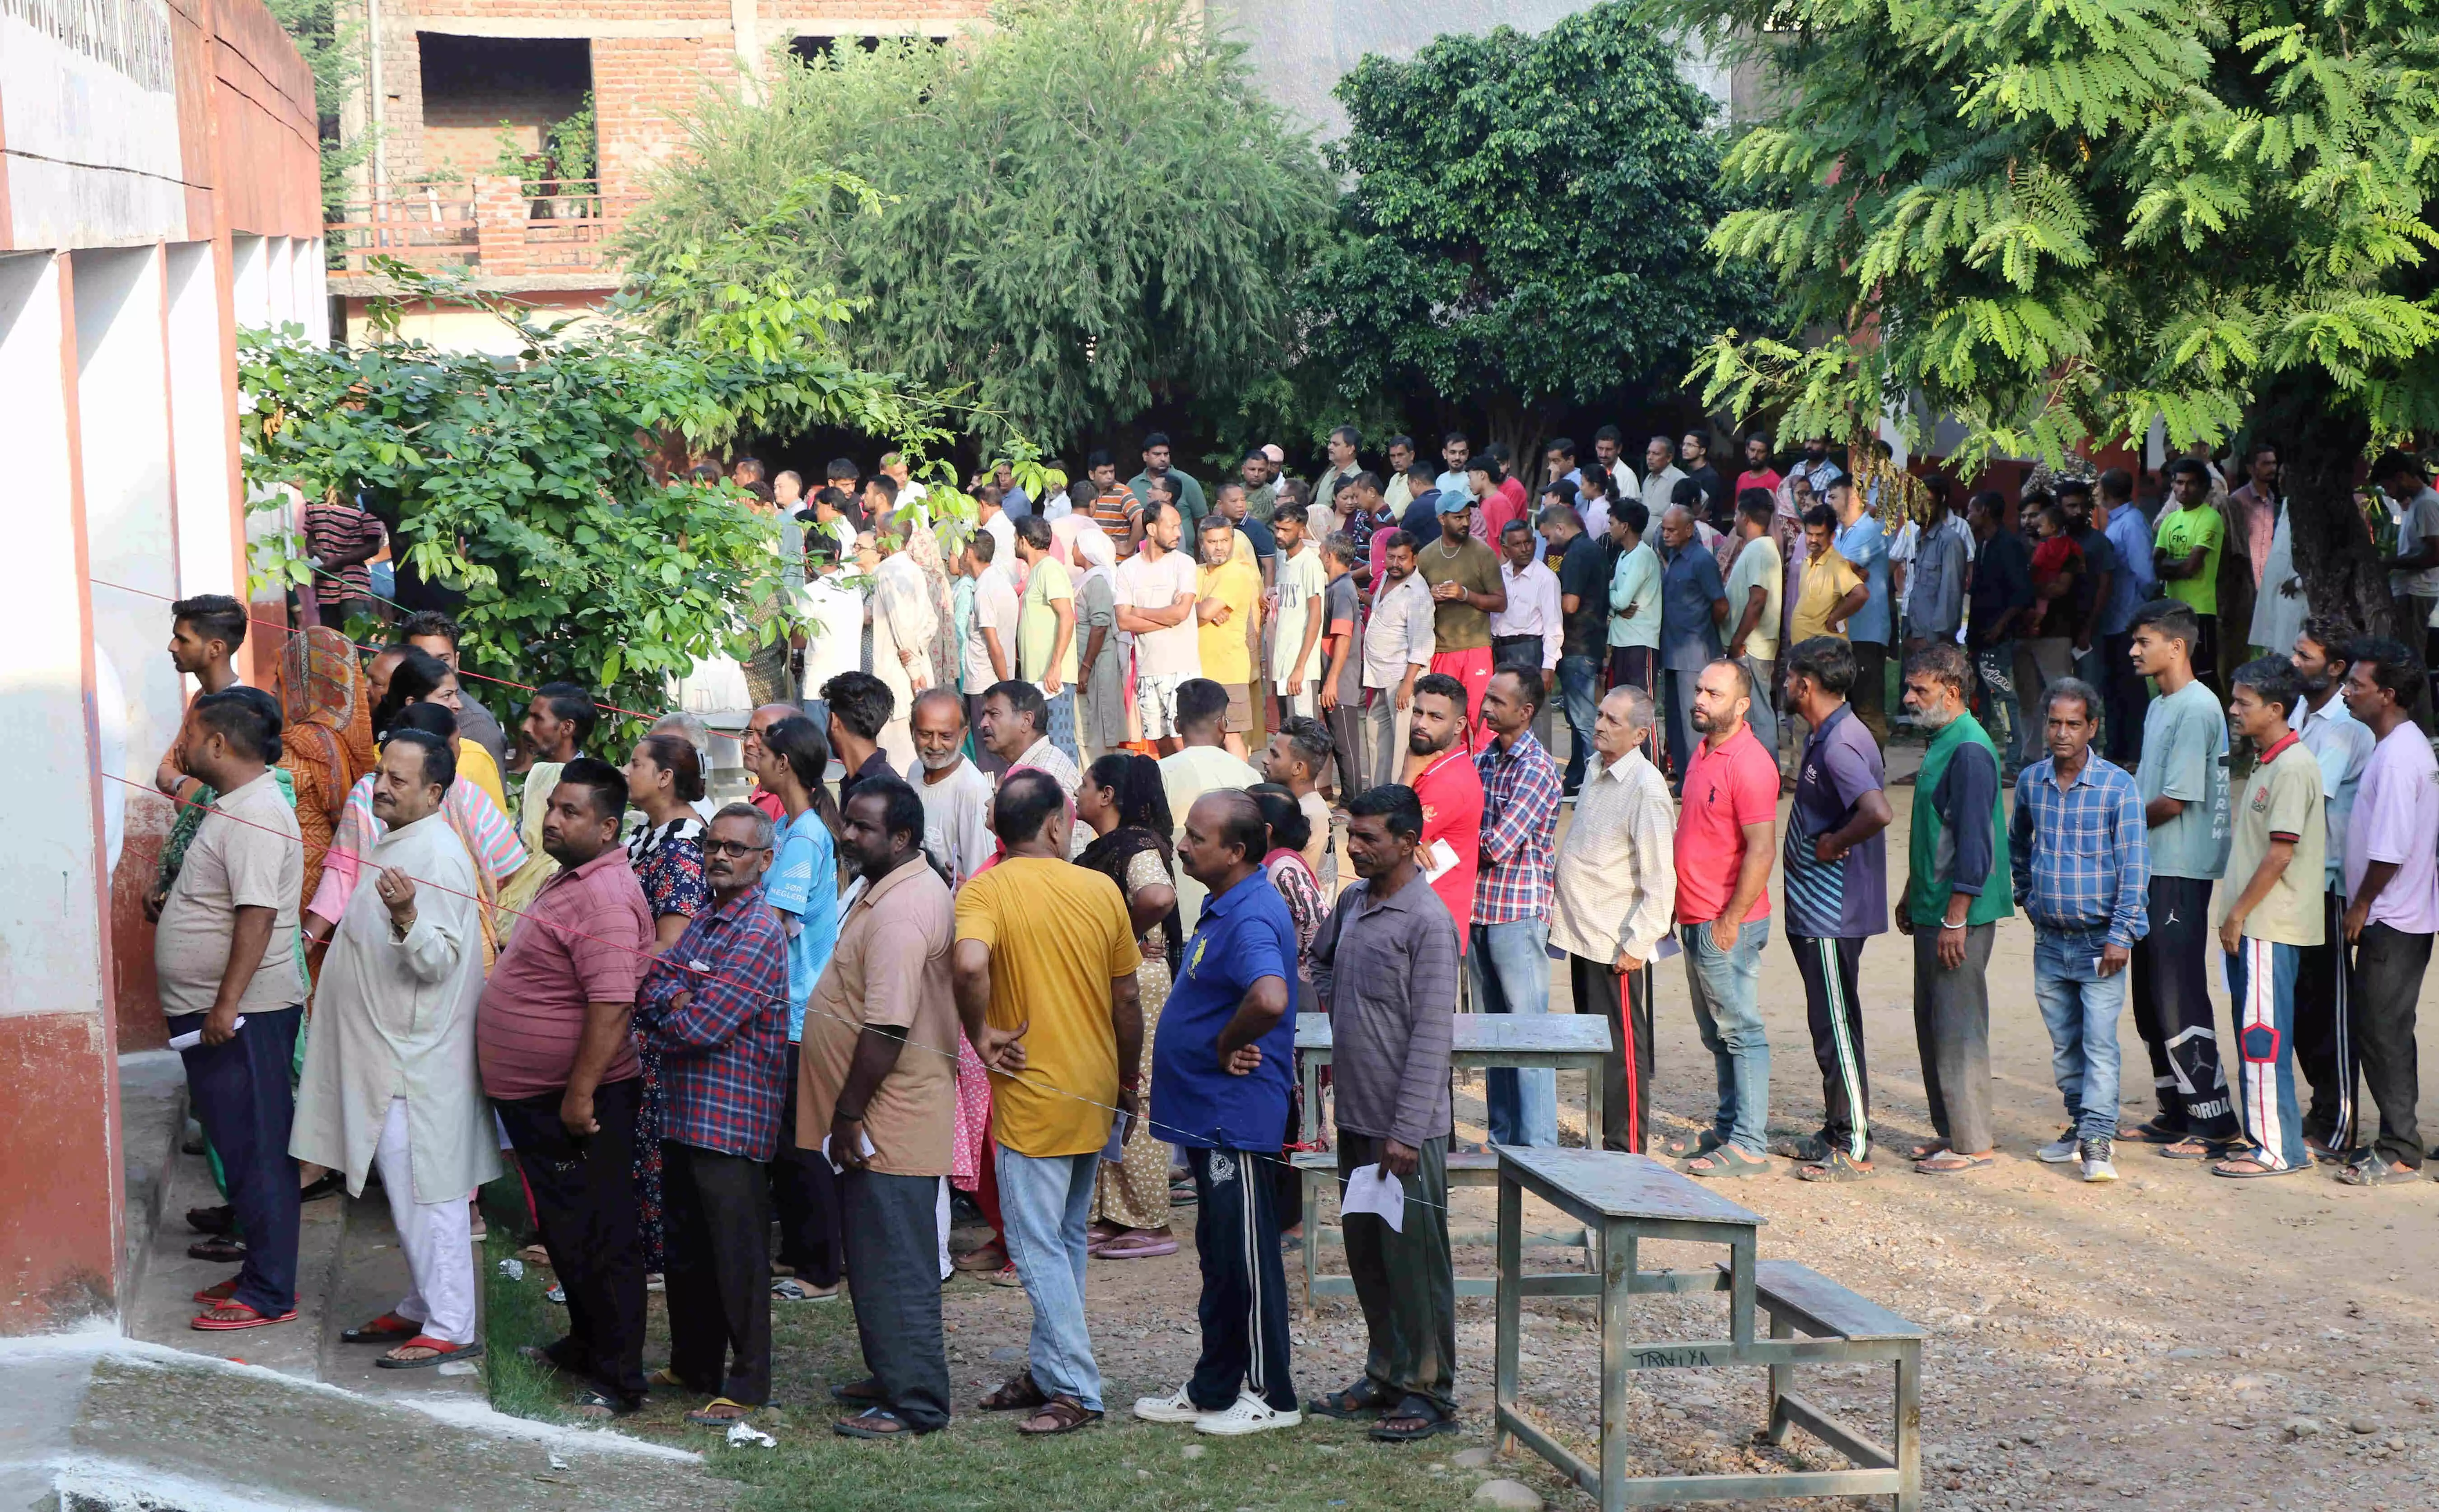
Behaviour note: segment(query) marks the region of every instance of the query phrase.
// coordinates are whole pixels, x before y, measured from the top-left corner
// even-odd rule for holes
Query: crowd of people
[[[2414,1011],[2439,916],[2439,765],[2412,715],[2429,684],[2413,649],[2293,606],[2272,530],[2246,657],[2222,670],[2210,465],[2181,458],[2153,522],[2123,472],[1949,512],[1946,485],[1814,440],[1782,469],[1758,436],[1729,488],[1699,436],[1651,439],[1638,478],[1612,430],[1547,449],[1534,488],[1451,434],[1434,472],[1399,436],[1376,471],[1344,428],[1309,487],[1268,447],[1208,494],[1152,436],[1133,479],[1095,453],[1081,483],[1030,498],[1006,471],[980,482],[971,528],[935,523],[902,466],[770,480],[799,615],[749,662],[741,801],[710,802],[711,730],[679,711],[606,761],[593,693],[565,682],[531,688],[513,740],[459,679],[457,626],[415,614],[369,659],[329,628],[290,633],[274,692],[241,683],[244,606],[214,596],[176,604],[169,654],[200,687],[158,777],[182,817],[149,902],[163,1002],[229,1202],[192,1216],[238,1274],[199,1293],[198,1329],[251,1329],[294,1319],[299,1203],[323,1191],[383,1186],[413,1281],[395,1308],[347,1332],[401,1370],[474,1354],[473,1192],[510,1170],[566,1307],[567,1335],[533,1357],[572,1380],[578,1413],[614,1418],[661,1389],[703,1397],[689,1420],[725,1428],[772,1400],[771,1307],[850,1297],[868,1377],[838,1388],[840,1433],[874,1440],[938,1430],[952,1412],[940,1295],[958,1267],[1024,1290],[1033,1317],[1024,1367],[979,1401],[1036,1437],[1084,1429],[1106,1412],[1087,1303],[1089,1262],[1175,1254],[1174,1211],[1193,1206],[1202,1348],[1189,1379],[1133,1414],[1229,1435],[1361,1415],[1382,1440],[1421,1440],[1456,1427],[1449,1185],[1451,1014],[1550,1012],[1554,976],[1611,1028],[1601,1146],[1669,1158],[1690,1177],[1866,1180],[1879,1170],[1858,979],[1872,935],[1911,936],[1916,1046],[1936,1137],[1901,1152],[1928,1177],[1991,1165],[1988,966],[1997,923],[2024,914],[2065,1122],[2039,1157],[2105,1183],[2126,1141],[2243,1180],[2333,1166],[2366,1186],[2418,1171]],[[1403,1192],[1403,1219],[1347,1214],[1345,1254],[1371,1345],[1361,1378],[1317,1396],[1292,1381],[1281,1247],[1301,1216],[1288,1148],[1312,1124],[1345,1181],[1372,1172]],[[1822,1092],[1818,1132],[1774,1142],[1759,969],[1775,919],[1801,972]],[[1717,1081],[1707,1127],[1666,1140],[1650,1129],[1656,963],[1675,954]],[[1487,1084],[1493,1144],[1558,1143],[1554,1073],[1497,1069]],[[2439,569],[2439,495],[2424,487],[2388,540],[2408,607],[2423,607],[2418,549]],[[2129,974],[2157,1109],[2120,1130],[2118,1031]],[[1300,1012],[1331,1016],[1327,1112],[1303,1109],[1292,1038]],[[1887,775],[1891,662],[1924,755],[1911,778]],[[666,1292],[668,1363],[645,1371],[647,1296]],[[1910,848],[1893,895],[1885,834],[1910,784]],[[992,1237],[952,1258],[953,1211],[970,1201]],[[2224,1041],[2207,994],[2215,942],[2234,1004]],[[2420,483],[2412,460],[2382,459],[2380,488]],[[2256,451],[2248,512],[2275,497]]]

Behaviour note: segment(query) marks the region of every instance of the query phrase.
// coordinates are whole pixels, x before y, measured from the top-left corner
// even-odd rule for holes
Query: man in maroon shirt
[[[545,1362],[583,1381],[574,1408],[586,1418],[623,1415],[643,1404],[646,1297],[632,1165],[640,1095],[639,1068],[629,1026],[654,937],[652,919],[617,836],[629,795],[621,772],[596,758],[579,756],[565,763],[542,824],[543,848],[561,869],[540,890],[491,971],[477,1010],[477,1046],[483,1085],[507,1130],[529,1187],[543,1243],[567,1298],[569,1335],[537,1353]]]

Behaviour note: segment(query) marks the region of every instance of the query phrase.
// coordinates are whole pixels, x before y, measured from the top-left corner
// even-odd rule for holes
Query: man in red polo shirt
[[[1771,921],[1767,888],[1774,853],[1779,775],[1774,756],[1749,731],[1745,717],[1757,692],[1740,663],[1715,659],[1698,674],[1692,710],[1694,729],[1702,736],[1688,760],[1674,845],[1677,879],[1676,918],[1700,1039],[1716,1058],[1718,1101],[1713,1128],[1698,1137],[1669,1142],[1667,1153],[1685,1157],[1679,1169],[1697,1177],[1748,1176],[1765,1170],[1770,1045],[1757,997],[1759,963]]]
[[[1457,926],[1459,954],[1464,953],[1469,930],[1479,858],[1485,793],[1479,773],[1465,744],[1468,708],[1465,685],[1452,676],[1433,671],[1415,680],[1409,739],[1411,786],[1417,795],[1424,816],[1416,862]]]

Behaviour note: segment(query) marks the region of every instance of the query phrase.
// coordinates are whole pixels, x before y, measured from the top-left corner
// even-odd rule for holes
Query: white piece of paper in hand
[[[1342,1218],[1358,1213],[1369,1213],[1380,1217],[1394,1231],[1401,1234],[1406,1195],[1399,1180],[1386,1172],[1384,1165],[1376,1164],[1357,1169],[1351,1174],[1341,1202]]]
[[[173,1051],[182,1052],[197,1048],[202,1044],[203,1030],[197,1029],[170,1038],[167,1047]],[[232,1033],[243,1026],[246,1022],[245,1015],[240,1014],[232,1024]]]
[[[1458,863],[1457,854],[1445,839],[1436,839],[1426,850],[1422,859],[1424,879],[1428,882],[1434,882]]]
[[[822,1156],[831,1164],[834,1174],[843,1174],[845,1166],[830,1157],[830,1137],[826,1135],[823,1140],[820,1148]],[[868,1133],[861,1133],[860,1138],[862,1155],[867,1160],[877,1152]]]
[[[1677,939],[1672,935],[1663,935],[1655,946],[1652,960],[1664,960],[1672,958],[1682,953],[1682,947]]]
[[[1110,1137],[1099,1158],[1105,1164],[1122,1164],[1126,1152],[1126,1136],[1131,1125],[1132,1115],[1120,1110],[1113,1116]]]

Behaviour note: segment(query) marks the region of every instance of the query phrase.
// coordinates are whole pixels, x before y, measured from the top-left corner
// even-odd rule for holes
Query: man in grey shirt
[[[1962,624],[1965,586],[1970,557],[1966,537],[1951,526],[1945,480],[1932,479],[1930,485],[1926,516],[1920,525],[1916,552],[1910,568],[1906,606],[1906,649],[1909,654],[1931,642],[1953,642]]]
[[[1398,1182],[1406,1201],[1401,1230],[1372,1213],[1348,1216],[1343,1222],[1348,1267],[1370,1340],[1365,1374],[1348,1388],[1308,1401],[1310,1410],[1342,1419],[1383,1414],[1371,1432],[1377,1440],[1410,1441],[1455,1431],[1453,1277],[1447,1217],[1446,1152],[1451,1125],[1449,1076],[1459,949],[1454,921],[1415,863],[1424,821],[1420,801],[1407,786],[1382,785],[1360,794],[1349,805],[1348,850],[1360,881],[1343,894],[1310,947],[1316,994],[1331,1015],[1342,1184],[1358,1171],[1378,1164]]]

